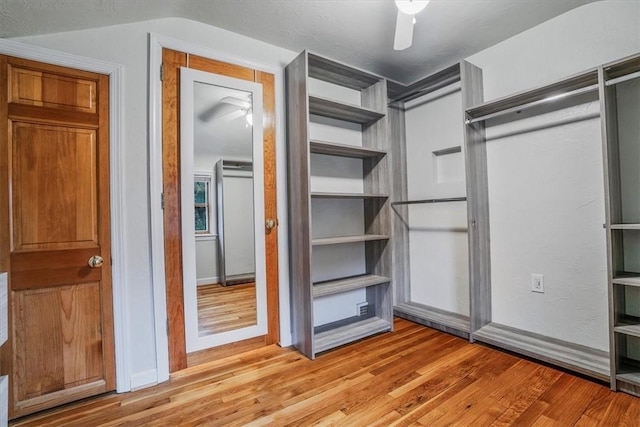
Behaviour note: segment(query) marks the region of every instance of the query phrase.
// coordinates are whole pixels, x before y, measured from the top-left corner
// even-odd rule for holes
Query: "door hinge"
[[[164,69],[164,67],[162,63],[160,66],[160,81],[163,81]]]
[[[164,193],[161,193],[161,209],[164,210],[165,206],[165,202]]]

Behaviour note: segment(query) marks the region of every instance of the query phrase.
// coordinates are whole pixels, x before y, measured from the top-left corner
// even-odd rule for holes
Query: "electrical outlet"
[[[533,292],[544,293],[544,275],[542,274],[531,274],[531,291]]]

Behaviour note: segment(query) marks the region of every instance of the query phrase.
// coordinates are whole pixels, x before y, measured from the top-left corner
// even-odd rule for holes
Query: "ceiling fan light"
[[[400,12],[409,15],[414,15],[420,12],[426,7],[430,0],[395,0],[395,3]]]

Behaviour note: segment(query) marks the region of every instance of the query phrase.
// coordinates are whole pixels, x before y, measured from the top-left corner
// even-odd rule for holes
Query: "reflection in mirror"
[[[253,131],[252,126],[253,112],[252,97],[250,92],[194,81],[194,222],[195,226],[198,332],[200,337],[221,333],[257,324],[256,306],[253,171]]]

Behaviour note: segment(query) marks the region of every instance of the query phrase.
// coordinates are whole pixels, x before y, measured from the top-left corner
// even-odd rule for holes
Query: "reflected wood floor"
[[[334,425],[357,426],[442,426],[447,425],[470,426],[638,426],[640,422],[640,399],[621,393],[613,393],[606,386],[548,367],[400,319],[395,319],[395,332],[383,334],[321,355],[313,362],[292,349],[273,345],[184,370],[171,376],[171,380],[156,387],[125,394],[104,396],[16,422],[14,426],[189,426],[266,425],[285,426]]]
[[[199,336],[206,336],[211,334],[233,330],[257,324],[255,282],[250,283],[233,285],[225,287],[219,284],[201,285],[197,287],[198,309],[198,324]]]

